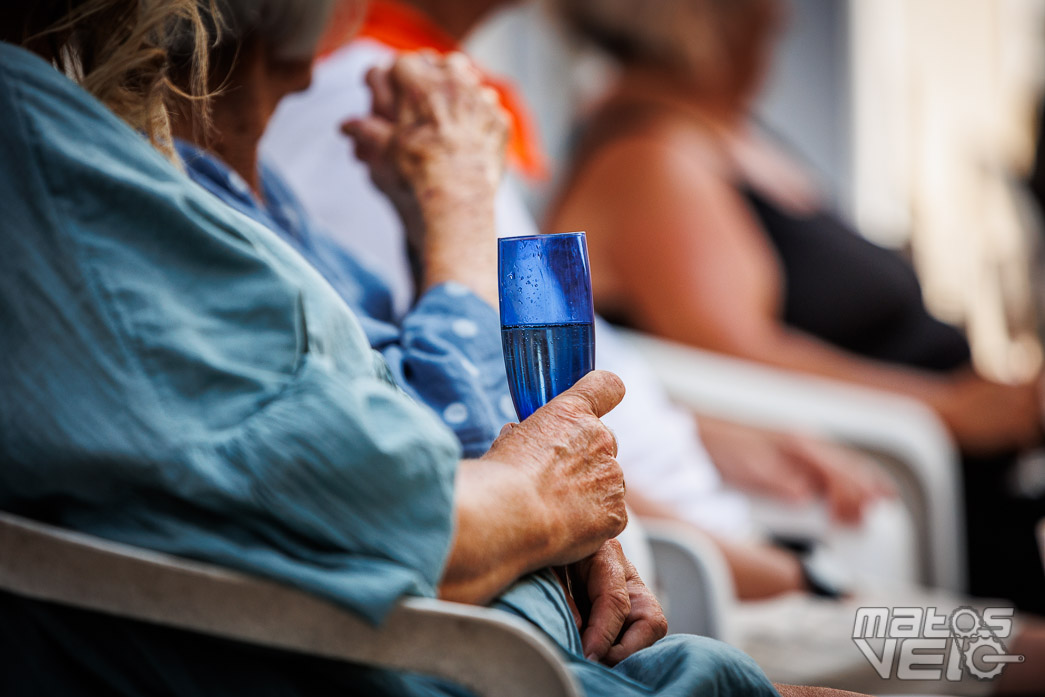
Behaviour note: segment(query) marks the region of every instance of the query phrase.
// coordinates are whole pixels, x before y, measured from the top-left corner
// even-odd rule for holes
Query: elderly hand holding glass
[[[445,597],[475,602],[489,600],[520,575],[547,566],[583,561],[574,568],[592,603],[589,617],[575,617],[584,628],[584,652],[593,659],[615,662],[665,636],[666,624],[661,608],[613,540],[625,525],[623,476],[615,460],[616,442],[598,419],[623,397],[623,385],[609,373],[593,373],[519,425],[508,425],[483,459],[463,462],[458,477],[458,535],[441,590]],[[460,282],[494,305],[497,295],[494,201],[503,168],[507,122],[493,90],[481,86],[479,75],[463,55],[438,56],[422,53],[403,56],[389,68],[371,70],[367,79],[374,95],[372,115],[347,122],[343,130],[355,140],[357,155],[369,165],[374,182],[390,197],[403,220],[416,258],[420,290],[449,281]]]

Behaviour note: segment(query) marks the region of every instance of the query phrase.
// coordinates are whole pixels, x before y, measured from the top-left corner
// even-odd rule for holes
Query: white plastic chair
[[[808,431],[856,447],[875,455],[893,474],[916,527],[921,567],[919,577],[924,584],[959,592],[965,589],[964,515],[958,452],[948,432],[934,412],[919,402],[903,396],[826,379],[786,371],[622,330],[624,337],[643,354],[673,398],[700,413],[771,429]]]
[[[655,591],[668,619],[670,633],[696,634],[735,644],[729,621],[730,613],[737,602],[732,579],[724,557],[714,543],[691,526],[671,521],[644,518],[642,522],[652,554],[656,582]]]
[[[370,666],[434,675],[467,687],[477,695],[577,697],[582,693],[556,646],[526,622],[502,611],[416,597],[402,601],[377,628],[332,603],[282,585],[212,566],[95,538],[0,512],[0,590],[16,595],[257,645]]]

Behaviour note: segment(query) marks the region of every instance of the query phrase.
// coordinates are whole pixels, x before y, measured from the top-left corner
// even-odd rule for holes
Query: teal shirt
[[[433,595],[451,543],[453,478],[461,446],[438,417],[397,388],[383,359],[371,350],[356,318],[329,285],[276,234],[226,206],[188,179],[108,110],[43,61],[18,47],[0,45],[0,508],[99,536],[245,571],[303,588],[378,622],[402,594]],[[7,660],[0,674],[0,694],[344,695],[350,694],[457,695],[457,689],[426,678],[397,675],[221,642],[49,607],[0,594],[0,652]],[[772,687],[748,657],[715,641],[673,636],[609,669],[583,660],[579,636],[557,586],[542,573],[520,581],[495,603],[534,622],[554,640],[589,695],[774,695]]]
[[[460,452],[457,440],[433,413],[399,391],[345,303],[315,271],[271,231],[230,209],[199,188],[114,115],[40,59],[8,44],[0,47],[0,227],[0,305],[4,357],[0,365],[0,506],[101,536],[267,576],[322,594],[376,621],[404,594],[432,595],[451,542],[453,477]]]

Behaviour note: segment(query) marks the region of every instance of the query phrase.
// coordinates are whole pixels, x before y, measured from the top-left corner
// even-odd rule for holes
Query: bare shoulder
[[[634,177],[647,182],[651,176],[655,180],[672,179],[680,174],[704,178],[725,179],[728,175],[727,165],[714,139],[704,131],[667,119],[650,124],[641,130],[624,135],[606,143],[591,157],[590,162],[593,168],[622,168]]]
[[[720,194],[729,187],[729,176],[727,164],[713,139],[701,130],[664,119],[606,141],[588,154],[581,168],[576,172],[570,194],[596,198],[602,206],[615,201],[624,206],[630,202],[655,201],[660,205],[671,206],[676,203],[689,206],[693,201]]]

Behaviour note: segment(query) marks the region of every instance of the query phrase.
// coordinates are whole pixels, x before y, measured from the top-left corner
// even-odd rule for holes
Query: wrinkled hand
[[[574,616],[582,633],[582,644],[585,655],[589,660],[602,662],[611,666],[664,637],[668,628],[667,621],[659,602],[642,581],[633,564],[625,557],[618,540],[609,540],[602,545],[596,553],[572,565],[570,569],[573,590],[579,601],[589,609],[587,619]]]
[[[388,68],[374,68],[365,77],[373,95],[372,113],[368,117],[346,121],[341,129],[355,141],[357,157],[369,166],[374,183],[391,199],[406,224],[412,243],[420,245],[430,219],[461,213],[460,208],[491,207],[504,167],[509,122],[495,91],[481,85],[479,73],[464,54],[454,53],[444,57],[428,51],[403,55]]]
[[[618,377],[605,371],[593,371],[521,423],[507,425],[482,459],[511,464],[523,471],[536,492],[533,516],[543,522],[546,540],[542,566],[555,566],[571,563],[595,553],[605,541],[618,535],[627,524],[623,474],[616,460],[617,445],[614,436],[599,418],[618,404],[624,395],[624,387]]]

